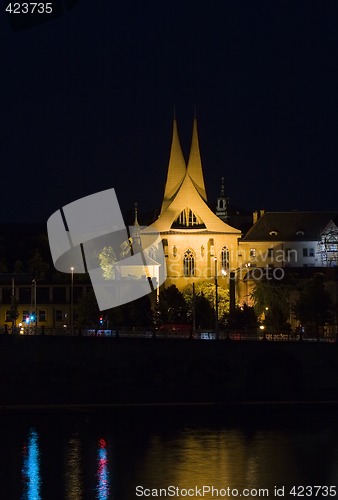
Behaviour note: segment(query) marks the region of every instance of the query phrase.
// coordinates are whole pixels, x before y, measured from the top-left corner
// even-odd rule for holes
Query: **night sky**
[[[137,200],[141,213],[159,208],[162,198],[170,148],[174,105],[184,153],[188,155],[194,109],[196,103],[202,159],[209,203],[213,209],[220,189],[220,177],[225,176],[226,190],[233,205],[246,210],[338,210],[337,184],[338,174],[338,1],[254,1],[226,0],[209,2],[176,0],[148,1],[80,0],[74,8],[54,19],[31,28],[11,23],[3,8],[0,20],[0,59],[1,83],[0,112],[1,222],[44,222],[58,208],[79,198],[111,187],[115,188],[123,212],[129,211]]]

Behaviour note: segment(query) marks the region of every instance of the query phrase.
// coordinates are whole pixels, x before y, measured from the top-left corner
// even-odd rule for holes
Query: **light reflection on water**
[[[82,460],[82,454],[83,452],[80,438],[78,436],[70,437],[67,447],[66,458],[66,470],[65,474],[66,494],[66,500],[81,500],[83,497],[83,483]]]
[[[307,415],[297,416],[291,413],[285,416],[287,424],[266,427],[257,421],[253,426],[249,419],[238,422],[213,424],[210,418],[206,424],[194,423],[156,419],[150,414],[140,418],[131,411],[128,419],[102,418],[85,419],[81,422],[63,417],[63,425],[59,426],[58,417],[46,419],[37,418],[35,424],[28,426],[24,420],[0,426],[0,438],[12,432],[14,448],[20,450],[20,463],[21,485],[20,495],[5,497],[26,500],[135,500],[136,485],[142,485],[148,488],[163,488],[173,485],[183,488],[206,485],[222,488],[268,488],[272,491],[273,486],[299,484],[329,484],[334,485],[338,483],[338,425],[334,419],[329,426],[323,416],[314,424],[307,421]],[[0,491],[4,483],[1,479]]]
[[[219,488],[230,486],[232,488],[243,488],[272,487],[281,477],[290,482],[295,481],[299,472],[295,460],[292,436],[287,432],[258,432],[248,438],[245,433],[238,429],[218,430],[207,428],[194,430],[187,427],[183,432],[174,438],[167,440],[160,435],[154,436],[143,460],[138,465],[136,475],[140,485],[147,481],[148,486],[154,488],[160,488],[164,485],[174,484],[184,488],[211,484]]]
[[[29,432],[27,444],[23,446],[23,465],[22,469],[23,487],[23,491],[22,500],[41,500],[40,491],[41,484],[40,471],[40,461],[39,452],[38,435],[36,430],[33,427]]]
[[[110,479],[109,476],[108,463],[107,444],[105,440],[101,438],[98,445],[98,460],[97,458],[98,463],[97,480],[98,480],[97,487],[97,500],[108,500],[109,496],[109,483]]]

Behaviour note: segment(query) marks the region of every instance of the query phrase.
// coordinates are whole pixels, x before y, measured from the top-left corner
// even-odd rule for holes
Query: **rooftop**
[[[315,241],[319,239],[321,233],[330,221],[330,220],[337,221],[338,217],[338,212],[267,212],[259,218],[257,222],[252,226],[242,240],[243,241]]]

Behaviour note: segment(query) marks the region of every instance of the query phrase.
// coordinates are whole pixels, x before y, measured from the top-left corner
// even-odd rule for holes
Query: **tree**
[[[115,264],[117,260],[116,255],[112,247],[110,246],[105,246],[102,250],[98,255],[99,259],[100,268],[101,268],[103,272],[103,276],[105,280],[114,279],[115,277],[115,269],[114,264]]]
[[[152,314],[151,303],[148,295],[142,297],[127,304],[129,325],[134,327],[135,326],[139,326],[148,327],[152,325]]]
[[[113,308],[112,308],[107,311],[107,320],[109,321],[109,325],[112,327],[121,326],[119,325],[124,325],[127,316],[126,313],[127,312],[125,307],[123,306],[117,306]]]
[[[101,313],[98,306],[95,295],[93,290],[89,290],[79,301],[75,308],[76,317],[80,327],[84,327],[93,328],[97,327],[99,319]]]
[[[214,328],[215,322],[215,312],[208,299],[204,295],[201,291],[195,298],[195,323],[197,328]]]
[[[299,296],[293,306],[293,312],[296,318],[303,324],[314,324],[316,329],[316,334],[319,335],[319,326],[321,326],[331,319],[332,307],[331,300],[329,294],[324,287],[324,278],[318,275],[309,280],[303,281],[299,292]]]
[[[187,313],[188,311],[187,304],[183,295],[174,284],[170,286],[161,291],[159,295],[159,301],[156,307],[155,314],[155,321],[158,325],[169,323],[187,323]]]
[[[31,258],[28,262],[28,269],[33,278],[40,281],[45,279],[50,269],[50,265],[44,260],[43,259],[41,253],[37,250],[35,250],[35,251]]]
[[[14,294],[12,294],[11,299],[10,310],[9,319],[11,320],[12,324],[12,333],[14,333],[16,323],[16,319],[17,321],[19,315],[18,312],[18,302]]]
[[[14,264],[14,272],[15,274],[19,274],[24,272],[24,268],[23,263],[21,260],[16,260]]]
[[[1,258],[0,261],[0,273],[7,273],[8,271],[8,267],[6,262],[4,258]]]
[[[237,306],[233,312],[229,314],[228,323],[228,328],[249,329],[253,329],[257,328],[257,316],[254,307],[251,307],[244,303],[243,306]]]
[[[254,307],[257,315],[262,315],[264,312],[265,320],[265,325],[267,330],[272,333],[279,333],[284,330],[288,330],[290,327],[288,320],[290,316],[290,295],[292,288],[292,281],[284,279],[282,280],[278,280],[270,278],[262,278],[261,280],[256,282],[251,294],[251,297],[254,302]]]
[[[215,300],[216,296],[215,291],[215,283],[209,281],[205,281],[196,284],[195,288],[195,292],[196,300],[198,297],[202,297],[208,301],[211,309],[214,311],[215,309]],[[225,320],[229,311],[229,291],[226,289],[218,285],[218,318],[220,323]],[[186,289],[184,293],[184,297],[191,308],[192,295],[191,292]],[[215,322],[215,314],[213,311],[213,322]],[[197,318],[196,319],[196,325],[198,325]]]

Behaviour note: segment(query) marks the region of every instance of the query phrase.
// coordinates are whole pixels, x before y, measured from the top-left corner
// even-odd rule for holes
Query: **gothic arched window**
[[[230,267],[230,257],[229,250],[227,246],[222,247],[221,256],[222,270],[228,271]]]
[[[197,227],[200,228],[205,228],[205,224],[203,222],[191,209],[187,207],[182,211],[173,223],[172,226],[173,229],[178,228],[184,227],[185,229],[186,227],[193,228]]]
[[[195,274],[195,260],[194,253],[189,249],[184,253],[183,260],[183,274],[185,277],[194,276]]]

